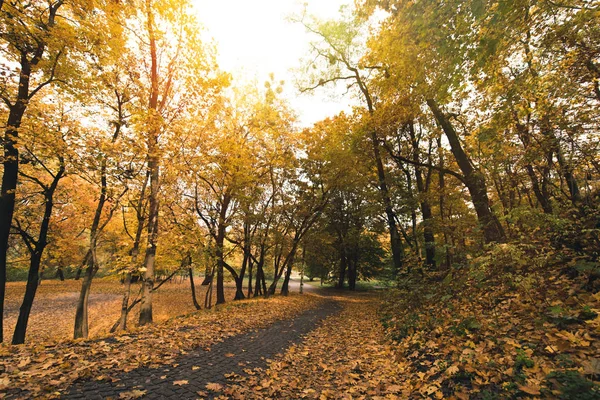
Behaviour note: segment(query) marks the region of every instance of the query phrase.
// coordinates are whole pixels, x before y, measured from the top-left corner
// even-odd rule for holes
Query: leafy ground
[[[26,397],[57,397],[61,391],[77,380],[86,379],[109,379],[122,372],[126,372],[142,366],[158,367],[164,365],[171,365],[177,357],[196,347],[208,348],[216,342],[251,329],[267,326],[276,320],[293,317],[304,310],[318,306],[321,299],[315,296],[302,296],[294,295],[287,297],[276,297],[268,299],[255,299],[232,303],[210,310],[205,310],[146,327],[134,329],[124,334],[88,341],[64,341],[53,345],[35,344],[20,346],[0,346],[0,394],[9,387],[30,390]]]
[[[402,281],[401,288],[383,293],[381,299],[371,293],[340,298],[345,310],[338,316],[328,319],[322,327],[312,332],[305,341],[270,363],[268,369],[251,371],[249,376],[235,377],[230,385],[217,391],[221,398],[252,399],[302,398],[317,399],[343,398],[396,399],[400,398],[499,399],[513,398],[600,399],[600,317],[600,294],[590,287],[590,276],[574,273],[572,268],[549,267],[526,269],[510,268],[506,270],[484,267],[455,270],[441,281],[439,276],[414,275]]]
[[[38,290],[33,306],[28,328],[27,342],[48,343],[71,338],[73,334],[75,311],[81,285],[81,281],[71,280],[62,281],[56,280],[44,280]],[[105,335],[119,318],[124,286],[115,278],[94,279],[91,290],[89,308],[89,330],[91,338]],[[155,321],[159,322],[195,311],[192,301],[189,281],[178,278],[162,286],[153,296],[153,316]],[[5,337],[11,338],[17,318],[25,287],[25,282],[8,282],[7,287],[5,318]],[[200,286],[201,278],[196,278],[196,288],[199,303],[203,305],[206,287]],[[139,304],[130,312],[128,324],[133,327],[137,322]],[[228,283],[226,287],[226,299],[233,299],[235,292],[233,284]],[[140,284],[133,284],[131,294],[131,300],[139,293]]]
[[[515,256],[513,264],[497,259],[497,255],[488,254],[465,269],[454,269],[447,274],[415,274],[404,277],[396,289],[350,293],[325,289],[343,308],[339,314],[329,317],[302,340],[274,359],[263,369],[246,369],[242,375],[227,374],[229,385],[207,384],[198,395],[225,399],[265,399],[294,398],[321,399],[409,399],[430,398],[466,399],[545,398],[568,399],[600,399],[600,296],[593,276],[583,273],[576,263],[557,266],[529,267]],[[81,378],[113,379],[115,373],[145,366],[171,365],[177,357],[195,346],[208,346],[220,340],[254,328],[265,327],[279,319],[292,317],[309,308],[318,306],[324,300],[312,294],[231,303],[214,311],[196,313],[112,338],[85,342],[66,342],[53,346],[2,347],[1,357],[5,370],[0,377],[0,385],[29,387],[35,395],[53,396],[58,390]]]
[[[380,303],[379,295],[370,293],[352,294],[335,298],[345,306],[341,313],[324,321],[322,326],[310,333],[303,342],[290,348],[282,357],[272,361],[266,370],[256,369],[248,372],[248,376],[234,377],[232,384],[217,391],[221,398],[249,399],[310,398],[326,399],[335,398],[383,398],[394,399],[403,398],[403,387],[398,384],[406,367],[405,363],[394,358],[395,352],[395,345],[386,339],[384,330],[380,324],[377,311]]]
[[[419,277],[408,280],[400,290],[389,292],[382,309],[382,322],[387,328],[388,336],[397,343],[395,358],[405,363],[401,386],[409,393],[424,393],[434,398],[485,399],[535,397],[570,399],[600,399],[600,341],[600,293],[590,287],[590,277],[579,273],[569,265],[528,268],[520,261],[504,269],[497,266],[504,264],[490,254],[490,260],[475,260],[481,267],[454,271],[439,283]]]

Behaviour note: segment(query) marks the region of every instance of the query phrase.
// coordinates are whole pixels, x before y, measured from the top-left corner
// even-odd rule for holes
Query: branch
[[[335,77],[324,80],[325,79],[320,79],[318,83],[316,85],[300,89],[300,92],[303,93],[310,91],[311,91],[317,88],[325,85],[328,83],[334,82],[342,80],[346,80],[355,79],[354,75],[350,76],[340,77]]]
[[[33,90],[31,92],[28,97],[29,100],[33,98],[37,92],[38,92],[43,88],[53,82],[56,81],[55,76],[56,69],[58,64],[58,60],[62,54],[64,49],[61,49],[58,53],[54,61],[51,71],[50,77],[45,81],[41,83]]]
[[[415,161],[397,154],[394,154],[392,149],[384,141],[383,146],[388,152],[391,157],[397,162],[404,162],[413,165],[421,167],[431,168],[452,176],[453,176],[459,180],[463,183],[465,182],[464,176],[454,171],[441,167],[435,165],[418,162]]]

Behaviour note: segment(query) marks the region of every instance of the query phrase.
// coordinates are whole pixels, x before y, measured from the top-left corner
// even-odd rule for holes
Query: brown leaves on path
[[[235,383],[221,390],[222,398],[251,399],[268,399],[291,398],[324,399],[342,398],[396,399],[403,398],[405,388],[398,379],[404,368],[404,364],[395,360],[392,344],[385,339],[384,332],[377,315],[379,301],[377,295],[357,294],[337,298],[343,305],[343,311],[335,316],[327,318],[320,327],[309,334],[303,342],[291,347],[282,357],[270,362],[269,369],[249,371],[253,373],[237,379]]]

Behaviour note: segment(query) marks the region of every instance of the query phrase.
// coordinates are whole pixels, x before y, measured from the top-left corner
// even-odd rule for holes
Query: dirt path
[[[319,308],[306,311],[295,318],[276,322],[267,328],[231,337],[213,346],[210,350],[196,349],[177,359],[175,365],[156,369],[142,368],[118,376],[119,381],[109,382],[87,382],[73,386],[63,399],[94,399],[117,398],[145,394],[144,398],[153,399],[194,399],[209,396],[206,386],[211,383],[226,384],[231,374],[245,375],[244,370],[250,371],[255,368],[265,367],[269,359],[286,350],[290,345],[302,342],[303,336],[316,328],[323,319],[338,312],[341,307],[334,299],[327,301]]]

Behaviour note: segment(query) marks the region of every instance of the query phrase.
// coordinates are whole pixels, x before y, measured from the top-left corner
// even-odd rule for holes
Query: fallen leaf
[[[531,385],[526,385],[528,386],[518,386],[519,390],[525,393],[532,395],[539,395],[541,394],[540,389],[539,387]]]
[[[207,383],[205,387],[209,390],[214,392],[221,391],[223,387],[221,384],[215,383]]]
[[[147,394],[147,390],[143,390],[135,389],[133,390],[119,393],[119,398],[122,399],[128,400],[133,399],[137,399],[142,397]]]

